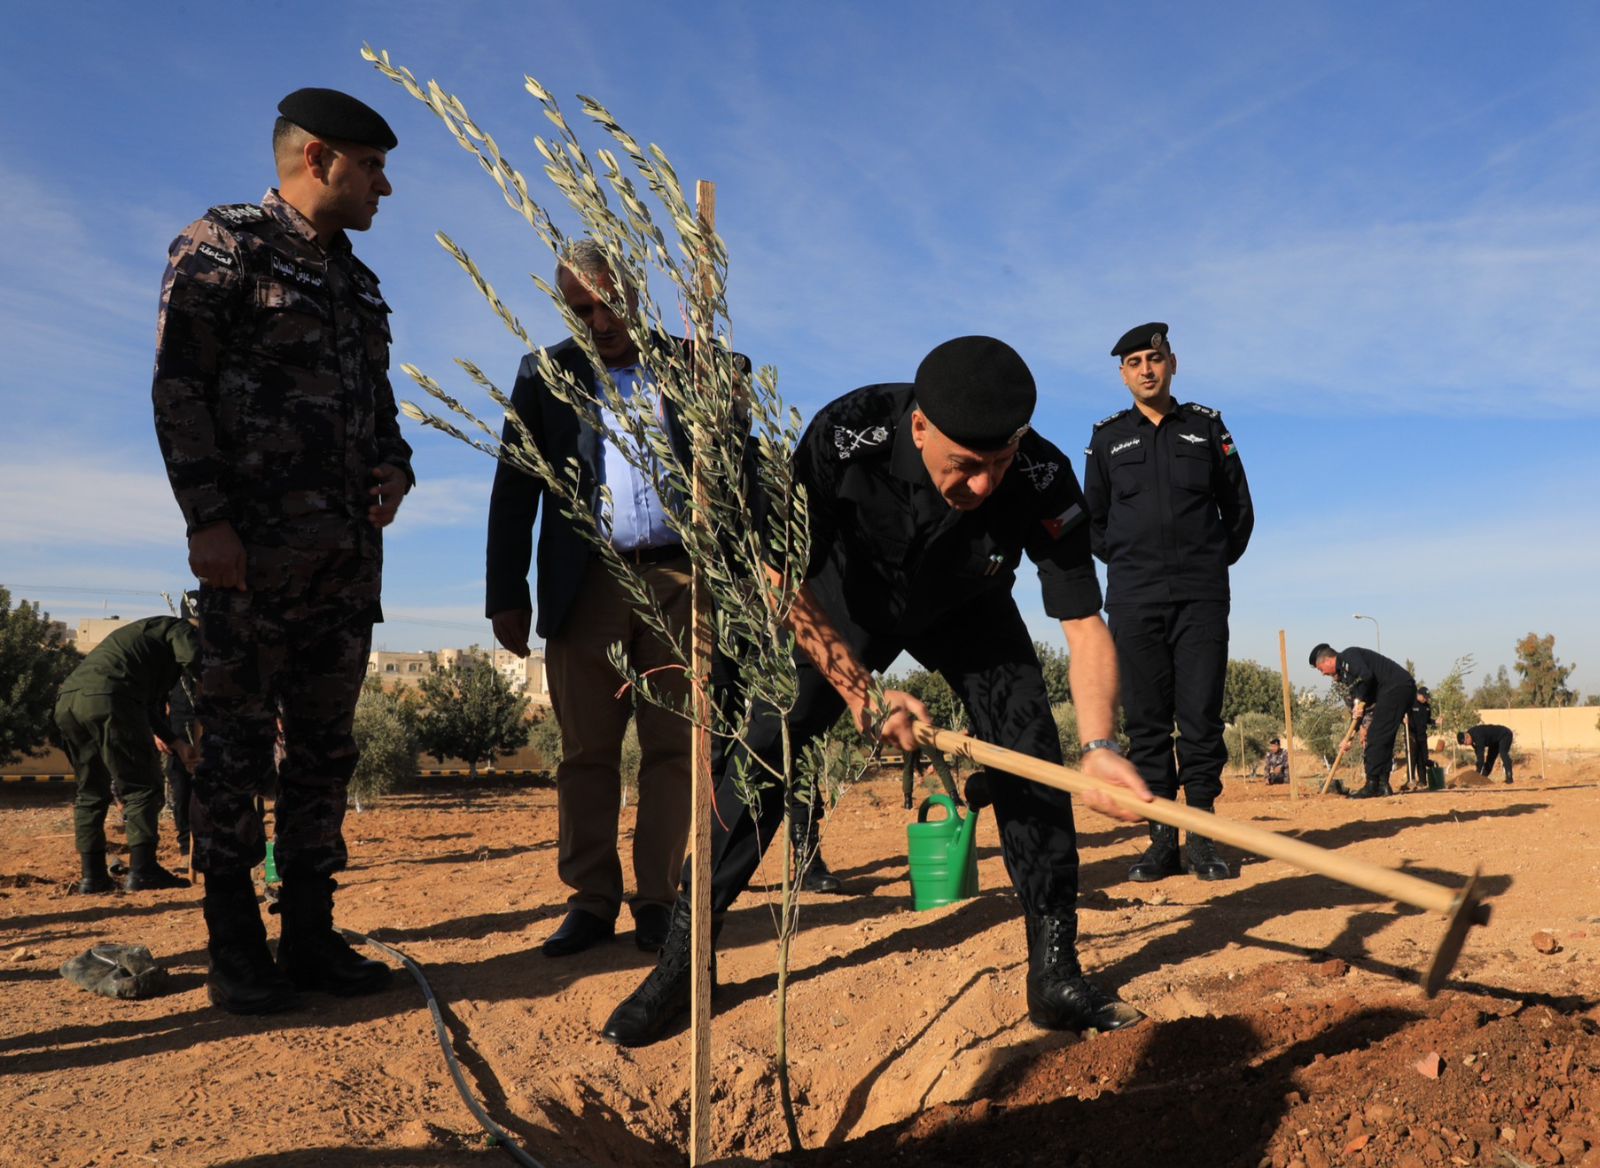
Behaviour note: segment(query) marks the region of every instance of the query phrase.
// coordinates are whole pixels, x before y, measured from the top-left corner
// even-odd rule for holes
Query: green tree
[[[519,749],[529,741],[528,698],[512,691],[508,683],[486,658],[467,656],[448,669],[425,676],[419,685],[424,705],[416,727],[421,749],[441,761],[452,756],[468,763],[470,777],[475,777],[478,763]]]
[[[1281,719],[1275,715],[1257,711],[1248,711],[1239,715],[1226,731],[1224,737],[1231,761],[1242,770],[1250,770],[1265,757],[1270,739],[1282,736]]]
[[[1479,720],[1479,707],[1468,695],[1464,681],[1473,669],[1473,657],[1466,655],[1456,660],[1446,677],[1431,688],[1430,702],[1438,731],[1453,741],[1455,735],[1477,724]]]
[[[563,750],[560,726],[552,711],[548,711],[534,720],[530,727],[530,742],[539,757],[540,763],[544,770],[553,776],[563,757]]]
[[[1321,758],[1325,766],[1332,762],[1340,741],[1350,725],[1350,711],[1335,688],[1326,691],[1304,690],[1295,698],[1294,721],[1296,736],[1306,748]],[[1359,747],[1358,743],[1352,746],[1352,752]]]
[[[1070,681],[1070,655],[1065,648],[1035,640],[1034,647],[1042,668],[1048,700],[1052,706],[1072,700]]]
[[[0,586],[0,765],[37,755],[54,736],[53,707],[61,684],[83,658],[67,641],[63,625],[50,619],[38,604],[20,599],[13,610],[9,590]]]
[[[1231,723],[1244,713],[1281,714],[1283,703],[1281,673],[1248,659],[1229,659],[1227,663],[1222,714],[1224,721]]]
[[[947,729],[958,729],[965,724],[965,716],[958,698],[944,677],[938,673],[918,668],[901,679],[886,683],[913,695],[924,703],[937,726]]]
[[[1531,632],[1517,642],[1515,668],[1520,677],[1518,688],[1519,705],[1539,708],[1567,706],[1573,704],[1576,695],[1566,682],[1577,666],[1561,664],[1554,653],[1555,637],[1551,634],[1541,637]]]
[[[401,690],[387,691],[377,678],[370,678],[363,686],[355,711],[354,734],[361,754],[348,786],[358,812],[416,774],[419,751],[416,709]]]
[[[1511,681],[1506,667],[1502,664],[1495,674],[1488,676],[1471,695],[1471,703],[1474,707],[1495,709],[1516,707],[1521,704],[1518,691]]]

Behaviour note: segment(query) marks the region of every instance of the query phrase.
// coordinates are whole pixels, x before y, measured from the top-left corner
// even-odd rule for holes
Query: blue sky
[[[1312,683],[1304,652],[1317,640],[1371,645],[1375,615],[1384,649],[1434,681],[1464,652],[1492,671],[1526,631],[1552,632],[1582,691],[1600,690],[1600,628],[1592,609],[1600,547],[1593,535],[1600,391],[1600,10],[1589,4],[946,4],[492,4],[62,5],[52,11],[5,0],[10,34],[0,48],[0,399],[0,582],[63,618],[152,612],[187,579],[180,518],[166,486],[150,422],[149,383],[158,284],[169,239],[210,204],[256,200],[271,183],[269,139],[277,99],[302,84],[342,87],[381,109],[402,140],[388,167],[397,192],[357,244],[395,309],[395,353],[470,395],[451,359],[469,356],[509,387],[520,351],[431,236],[443,228],[473,253],[534,334],[553,344],[562,324],[526,277],[550,266],[542,247],[430,113],[358,58],[364,40],[459,96],[531,178],[544,123],[521,81],[530,72],[579,120],[576,93],[598,96],[639,139],[661,143],[683,178],[717,181],[737,347],[779,368],[781,392],[805,414],[858,384],[907,379],[932,345],[964,332],[1000,335],[1025,355],[1042,387],[1038,428],[1081,462],[1091,424],[1128,401],[1107,349],[1132,324],[1165,319],[1182,365],[1175,392],[1222,410],[1238,441],[1259,510],[1254,543],[1234,574],[1233,655],[1276,663],[1278,628],[1289,630],[1292,678]],[[401,650],[488,641],[480,568],[490,460],[406,423],[420,481],[389,536],[382,646]],[[1039,635],[1056,639],[1026,573],[1017,594]]]

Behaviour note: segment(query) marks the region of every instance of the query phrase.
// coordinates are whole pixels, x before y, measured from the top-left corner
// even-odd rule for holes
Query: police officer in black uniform
[[[1416,696],[1406,716],[1407,729],[1410,743],[1407,789],[1427,789],[1430,762],[1428,742],[1428,728],[1435,724],[1431,706],[1430,690],[1424,686],[1417,686]]]
[[[1501,760],[1504,770],[1504,783],[1509,784],[1514,781],[1512,755],[1513,733],[1508,727],[1496,724],[1480,724],[1457,734],[1457,742],[1461,745],[1469,745],[1474,750],[1476,770],[1485,778],[1491,774],[1497,757]]]
[[[1309,659],[1311,665],[1326,676],[1335,677],[1352,702],[1352,722],[1360,725],[1366,781],[1362,790],[1350,793],[1351,798],[1369,798],[1393,795],[1388,776],[1393,766],[1395,740],[1403,719],[1416,697],[1415,680],[1403,666],[1373,650],[1353,646],[1338,653],[1325,642],[1312,649]]]
[[[1071,651],[1072,683],[1084,745],[1083,770],[1151,798],[1111,738],[1116,684],[1114,648],[1103,624],[1082,496],[1068,458],[1028,426],[1036,399],[1034,380],[1018,353],[992,337],[962,337],[936,347],[919,366],[915,383],[863,387],[826,406],[811,423],[796,452],[796,480],[806,490],[812,554],[791,620],[801,650],[797,699],[787,723],[796,755],[848,709],[863,731],[880,716],[882,737],[903,749],[915,749],[911,720],[929,716],[921,701],[891,690],[874,713],[871,678],[905,651],[946,678],[966,708],[975,737],[1049,761],[1061,762],[1059,740],[1032,640],[1010,593],[1024,551],[1037,567],[1046,612],[1061,622]],[[1117,1029],[1142,1016],[1084,978],[1076,956],[1078,862],[1071,801],[1064,793],[993,771],[984,783],[998,822],[1005,859],[1024,911],[1030,955],[1026,987],[1030,1019],[1049,1029]],[[767,786],[754,816],[740,799],[738,776],[761,773],[761,762],[741,768],[734,749],[721,765],[712,830],[712,911],[720,916],[747,885],[784,814],[782,788]],[[688,1009],[690,901],[686,891],[674,907],[671,928],[656,969],[609,1017],[601,1036],[628,1047],[651,1043]],[[781,759],[781,719],[770,707],[748,735],[752,750],[770,766]],[[1089,805],[1124,819],[1137,818],[1092,795]]]
[[[1229,567],[1244,554],[1254,523],[1248,483],[1234,442],[1218,411],[1195,403],[1177,404],[1170,391],[1177,364],[1165,322],[1151,322],[1127,331],[1111,350],[1135,404],[1097,423],[1086,452],[1085,488],[1095,555],[1107,563],[1107,615],[1116,646],[1131,760],[1156,796],[1174,800],[1180,780],[1190,807],[1210,812],[1221,789],[1221,770],[1227,758],[1221,714],[1228,649]],[[1150,846],[1129,870],[1130,880],[1152,881],[1187,870],[1203,880],[1227,879],[1231,873],[1209,839],[1191,834],[1181,859],[1175,827],[1150,823]]]

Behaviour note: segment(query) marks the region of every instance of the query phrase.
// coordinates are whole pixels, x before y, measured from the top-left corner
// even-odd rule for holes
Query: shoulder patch
[[[1196,402],[1189,402],[1184,404],[1184,409],[1191,409],[1205,416],[1215,419],[1220,419],[1220,411]]]
[[[1016,467],[1029,481],[1035,491],[1041,493],[1048,489],[1055,479],[1060,469],[1060,464],[1052,460],[1034,459],[1019,451],[1016,457]]]
[[[1096,431],[1116,420],[1126,415],[1130,410],[1124,409],[1106,417],[1100,420],[1094,424],[1093,430]]]
[[[208,210],[207,215],[233,226],[247,225],[267,219],[267,214],[259,205],[249,204],[216,205]]]
[[[231,268],[235,267],[235,260],[233,256],[207,242],[200,242],[197,246],[196,251],[220,267]]]
[[[889,438],[890,430],[886,425],[872,425],[864,427],[859,430],[836,424],[833,428],[833,443],[841,461],[846,461],[863,451],[868,451],[884,445]]]

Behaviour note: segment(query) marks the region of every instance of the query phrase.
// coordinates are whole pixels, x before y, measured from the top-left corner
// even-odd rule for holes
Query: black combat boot
[[[819,833],[813,806],[809,804],[795,804],[789,808],[791,843],[796,871],[801,873],[800,888],[806,892],[836,894],[843,890],[842,882],[829,868],[820,852]]]
[[[1201,881],[1229,880],[1232,874],[1226,862],[1219,855],[1213,840],[1190,831],[1187,836],[1184,857],[1185,869]],[[1191,809],[1211,814],[1214,808],[1204,805],[1191,805]]]
[[[1150,846],[1130,868],[1128,879],[1139,882],[1154,882],[1167,876],[1180,874],[1184,871],[1179,855],[1178,831],[1174,826],[1151,822],[1149,826]]]
[[[103,848],[80,854],[81,878],[75,889],[80,894],[99,894],[113,891],[117,886],[108,872],[105,852]]]
[[[278,966],[297,989],[304,991],[325,991],[342,997],[378,992],[388,986],[393,973],[385,963],[360,956],[332,923],[333,893],[337,885],[332,877],[298,867],[284,873],[278,901],[269,910],[281,914],[282,923],[277,958]]]
[[[1346,797],[1354,799],[1366,799],[1383,797],[1386,793],[1383,786],[1369,781],[1360,790],[1347,792]]]
[[[269,949],[250,872],[207,874],[204,884],[203,913],[207,927],[210,968],[207,979],[208,996],[213,1004],[233,1014],[263,1014],[286,1009],[295,1003],[293,986],[279,973]]]
[[[1025,918],[1029,949],[1029,969],[1025,987],[1030,1021],[1042,1029],[1080,1032],[1086,1030],[1111,1031],[1134,1024],[1145,1016],[1136,1008],[1099,989],[1084,977],[1076,955],[1077,918],[1075,913]]]
[[[170,889],[189,887],[190,881],[167,870],[159,864],[156,858],[156,843],[149,843],[130,845],[129,874],[123,887],[130,892],[136,891]]]
[[[683,893],[673,905],[670,927],[656,966],[637,989],[614,1009],[601,1031],[601,1037],[611,1043],[631,1047],[648,1045],[658,1039],[689,1011],[693,978],[691,963],[691,930],[692,906],[688,893]],[[719,917],[712,920],[713,945],[722,925]],[[711,966],[712,981],[715,981],[715,956],[713,951]]]

